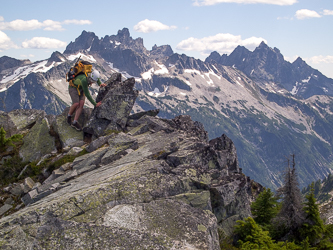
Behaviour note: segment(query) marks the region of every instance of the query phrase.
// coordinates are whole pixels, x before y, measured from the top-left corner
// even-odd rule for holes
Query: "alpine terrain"
[[[263,42],[252,52],[240,45],[229,55],[221,55],[214,51],[205,61],[174,53],[169,45],[155,46],[150,50],[146,49],[141,38],[133,39],[130,35],[128,29],[124,28],[114,35],[99,38],[92,32],[83,31],[81,35],[68,45],[63,53],[54,52],[49,59],[33,62],[5,57],[0,58],[0,109],[7,112],[17,109],[36,109],[43,110],[48,114],[58,115],[71,104],[65,75],[78,57],[91,62],[102,73],[102,78],[105,82],[115,72],[121,73],[125,79],[135,77],[135,89],[139,91],[133,109],[134,113],[156,109],[160,109],[158,117],[172,119],[179,115],[188,115],[195,121],[201,122],[207,131],[209,139],[216,138],[224,134],[230,138],[237,148],[238,162],[244,173],[265,186],[275,189],[281,185],[282,170],[287,166],[285,159],[291,154],[295,154],[300,183],[303,187],[316,180],[322,179],[331,172],[333,156],[333,122],[333,79],[328,78],[308,65],[300,58],[291,63],[287,62],[277,48],[273,49]],[[97,95],[97,88],[93,86],[91,90],[95,99]],[[87,100],[87,106],[92,107]]]
[[[4,129],[0,129],[0,165],[0,243],[1,249],[194,249],[218,250],[225,237],[231,235],[237,220],[243,220],[251,215],[251,203],[264,188],[246,176],[239,167],[236,148],[231,140],[224,134],[217,138],[209,140],[207,132],[201,123],[193,120],[187,115],[178,116],[172,119],[157,118],[158,110],[152,110],[130,114],[139,92],[134,89],[135,81],[133,77],[123,81],[121,74],[115,73],[106,81],[106,85],[99,89],[97,99],[102,100],[102,105],[93,109],[85,108],[79,121],[83,126],[83,132],[72,128],[67,122],[68,107],[59,115],[47,115],[45,111],[33,109],[21,109],[0,113],[0,125],[17,137],[4,136]]]

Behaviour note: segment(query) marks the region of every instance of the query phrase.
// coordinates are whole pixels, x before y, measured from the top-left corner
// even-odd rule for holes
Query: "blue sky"
[[[0,0],[1,5],[0,14],[0,57],[5,55],[18,59],[28,59],[35,61],[49,58],[53,51],[64,51],[68,43],[75,40],[84,30],[94,32],[99,38],[109,35],[114,35],[125,27],[129,29],[132,38],[142,37],[146,48],[150,50],[154,44],[159,46],[169,44],[176,53],[184,54],[203,60],[214,50],[222,54],[230,54],[237,45],[243,45],[252,51],[261,41],[265,41],[269,47],[278,48],[287,60],[292,62],[299,56],[314,68],[320,70],[324,75],[333,78],[333,31],[333,0],[327,0],[120,0],[69,1],[61,0],[23,0]]]

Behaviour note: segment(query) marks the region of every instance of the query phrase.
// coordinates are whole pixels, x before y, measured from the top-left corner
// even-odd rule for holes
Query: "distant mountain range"
[[[68,45],[63,53],[54,52],[49,59],[33,63],[27,60],[18,60],[7,57],[0,57],[0,109],[6,111],[25,108],[41,109],[51,114],[59,114],[71,103],[68,93],[68,84],[65,80],[65,74],[79,56],[83,59],[90,61],[101,73],[104,81],[114,72],[121,72],[124,78],[134,77],[136,81],[135,88],[141,91],[132,112],[160,108],[159,116],[163,118],[172,118],[181,114],[191,115],[192,119],[202,122],[210,138],[216,138],[225,133],[236,145],[240,166],[245,174],[264,185],[275,189],[280,186],[282,173],[286,165],[285,157],[294,153],[302,187],[326,176],[331,172],[333,157],[333,123],[333,79],[328,78],[308,65],[300,58],[292,63],[287,62],[277,48],[272,49],[263,42],[252,52],[239,45],[229,56],[214,52],[204,61],[175,53],[169,45],[155,46],[150,50],[145,49],[142,38],[133,39],[126,27],[114,35],[99,38],[92,32],[83,31],[81,35]],[[93,87],[91,91],[95,97],[98,89]],[[86,104],[91,107],[87,100]]]

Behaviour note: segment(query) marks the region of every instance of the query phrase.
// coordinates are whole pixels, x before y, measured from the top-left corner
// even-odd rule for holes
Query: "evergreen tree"
[[[255,221],[259,224],[262,225],[269,224],[271,220],[272,219],[277,215],[278,211],[278,201],[277,203],[278,198],[274,196],[273,192],[268,188],[268,189],[265,188],[258,196],[256,200],[251,205],[251,211]]]
[[[17,134],[12,136],[8,138],[6,138],[6,132],[2,126],[0,129],[0,149],[3,150],[9,145],[16,146],[12,143],[21,140],[23,136],[21,134]]]
[[[322,184],[320,179],[318,180],[314,183],[314,188],[313,186],[314,192],[315,197],[318,197],[318,195],[322,187]]]
[[[238,246],[242,249],[272,249],[274,242],[270,237],[268,231],[263,231],[261,227],[250,217],[249,217],[243,221],[237,221],[237,223],[235,226],[235,230],[234,232],[238,235],[239,239],[237,243],[238,243]]]
[[[295,155],[292,155],[292,168],[290,168],[289,159],[288,160],[288,166],[285,172],[284,177],[284,184],[278,191],[282,198],[282,204],[280,212],[278,217],[280,221],[286,226],[288,230],[292,235],[296,236],[297,232],[304,220],[302,200],[302,196],[299,187],[295,165]]]
[[[323,235],[325,228],[324,224],[320,216],[318,205],[317,206],[316,201],[314,193],[314,183],[311,183],[310,193],[306,195],[306,200],[304,208],[306,219],[301,229],[301,234],[303,238],[307,238],[309,239],[309,243],[314,246],[314,245],[318,243],[323,236]]]

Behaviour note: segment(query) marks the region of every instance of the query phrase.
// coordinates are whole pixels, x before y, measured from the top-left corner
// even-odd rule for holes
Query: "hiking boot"
[[[71,116],[67,116],[67,122],[70,126],[72,123],[72,121]]]
[[[79,131],[82,131],[82,129],[79,123],[77,122],[74,123],[74,121],[71,125],[72,127]]]

